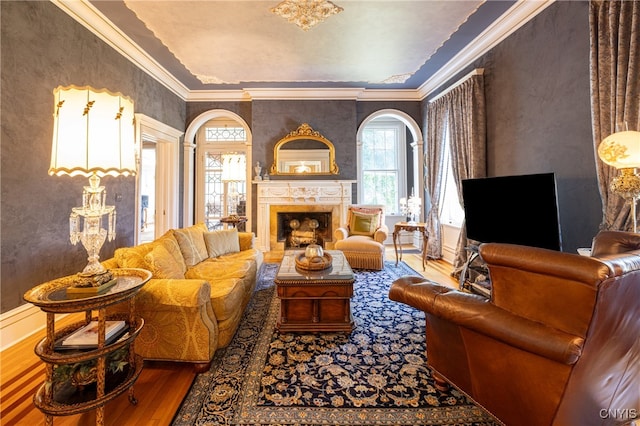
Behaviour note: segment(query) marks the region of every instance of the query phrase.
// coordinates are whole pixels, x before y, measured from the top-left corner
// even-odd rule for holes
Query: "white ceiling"
[[[277,85],[282,83],[299,82],[345,83],[360,82],[379,84],[396,76],[412,76],[482,3],[482,0],[444,2],[440,1],[405,2],[337,0],[344,10],[306,31],[269,11],[278,2],[272,1],[240,1],[163,2],[159,8],[157,3],[126,0],[125,3],[170,52],[202,83],[229,84],[264,82]]]
[[[298,94],[323,92],[325,97],[336,98],[339,91],[348,92],[347,97],[361,97],[367,92],[381,98],[418,99],[459,71],[549,5],[554,0],[420,0],[398,1],[370,0],[333,0],[343,10],[306,31],[270,11],[282,0],[230,1],[81,0],[53,0],[57,5],[183,98],[201,100],[233,95],[238,98],[255,97],[259,94],[292,91]]]

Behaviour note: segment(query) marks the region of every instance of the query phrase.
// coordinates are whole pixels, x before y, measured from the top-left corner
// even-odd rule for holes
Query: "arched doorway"
[[[248,124],[238,115],[230,111],[217,109],[202,113],[192,121],[185,132],[184,155],[184,226],[189,226],[198,221],[207,221],[207,200],[205,196],[206,185],[205,181],[207,175],[205,169],[207,159],[211,159],[215,163],[217,158],[224,162],[223,155],[227,158],[233,155],[240,155],[245,166],[243,183],[244,187],[242,210],[244,210],[248,218],[246,229],[251,230],[251,170],[252,136]],[[207,143],[205,132],[208,123],[220,123],[234,128],[244,136],[240,139],[234,137],[227,140],[212,140]],[[223,215],[230,211],[238,213],[238,203],[233,204],[235,210],[228,210],[226,201],[221,203]],[[233,188],[238,189],[238,183],[242,180],[236,177],[233,184],[229,186],[225,184],[225,188]],[[224,200],[228,199],[229,194],[223,188],[224,193],[215,195]]]

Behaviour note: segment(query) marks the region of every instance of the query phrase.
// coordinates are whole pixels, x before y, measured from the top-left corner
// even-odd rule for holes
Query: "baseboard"
[[[0,315],[0,352],[14,345],[28,337],[44,329],[46,325],[46,314],[34,305],[30,304],[24,304],[19,307]],[[62,318],[64,315],[57,315],[56,318]]]

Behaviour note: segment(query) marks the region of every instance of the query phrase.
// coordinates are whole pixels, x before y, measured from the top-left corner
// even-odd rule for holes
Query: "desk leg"
[[[422,257],[423,271],[426,270],[427,257],[427,253],[428,235],[426,230],[422,231],[423,237],[423,250]]]
[[[397,244],[398,234],[399,232],[396,230],[395,229],[392,235],[393,235],[394,251],[395,251],[396,261],[395,265],[397,268],[398,262],[398,248]],[[400,253],[400,261],[401,259],[401,251]],[[401,250],[402,250],[401,246],[400,249]]]

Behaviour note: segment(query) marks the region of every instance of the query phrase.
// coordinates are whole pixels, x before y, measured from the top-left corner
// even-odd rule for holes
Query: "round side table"
[[[34,395],[34,403],[45,415],[45,425],[53,425],[53,416],[72,415],[96,409],[96,425],[104,425],[104,405],[125,391],[129,391],[129,399],[132,404],[137,404],[132,387],[142,371],[143,359],[135,355],[134,342],[144,323],[143,319],[135,315],[134,297],[151,276],[149,271],[134,268],[110,269],[117,282],[100,294],[67,294],[67,289],[76,283],[77,275],[68,276],[41,284],[26,292],[23,298],[47,313],[46,336],[36,345],[35,352],[45,364],[46,380]],[[97,322],[97,344],[84,348],[61,349],[56,343],[93,321]],[[55,331],[55,314],[86,312],[85,320]],[[128,351],[127,361],[118,360],[123,365],[122,374],[107,378],[108,360],[119,351]],[[105,332],[107,321],[125,321],[127,331],[114,341],[106,343]],[[129,314],[106,316],[106,310],[108,306],[124,302],[129,302]],[[72,372],[73,380],[64,382],[56,381],[58,369]],[[92,314],[97,310],[97,317]]]

